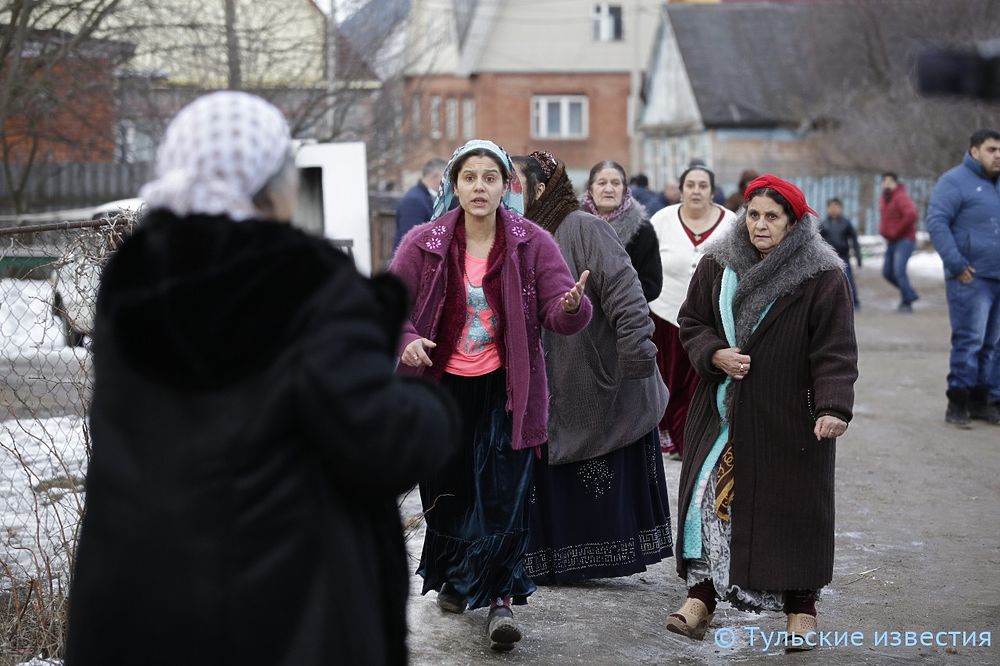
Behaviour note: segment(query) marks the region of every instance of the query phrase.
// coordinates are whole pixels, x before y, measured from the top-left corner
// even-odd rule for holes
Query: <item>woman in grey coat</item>
[[[602,220],[581,210],[563,164],[548,153],[537,152],[513,159],[524,187],[527,217],[553,234],[574,276],[590,269],[586,290],[593,305],[593,318],[583,333],[570,337],[547,336],[543,339],[550,387],[549,441],[544,450],[548,464],[535,466],[526,569],[537,584],[559,584],[585,579],[623,576],[646,570],[646,566],[672,555],[671,522],[656,425],[667,403],[667,391],[655,363],[656,350],[651,340],[653,328],[637,273],[615,231]]]

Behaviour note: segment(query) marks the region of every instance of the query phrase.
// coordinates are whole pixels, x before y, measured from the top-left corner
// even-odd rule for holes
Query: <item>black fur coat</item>
[[[93,450],[87,482],[87,500],[72,591],[66,664],[404,664],[408,573],[396,496],[446,459],[458,434],[450,398],[426,382],[394,377],[392,356],[406,309],[406,293],[395,279],[365,280],[347,258],[324,241],[287,225],[257,221],[234,223],[222,217],[177,217],[155,210],[108,264],[100,286],[94,342],[95,385],[90,420]]]

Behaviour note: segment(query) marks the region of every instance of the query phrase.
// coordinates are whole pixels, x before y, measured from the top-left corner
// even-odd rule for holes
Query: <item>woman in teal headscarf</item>
[[[492,649],[508,650],[522,637],[509,606],[524,603],[535,588],[523,565],[528,536],[527,503],[537,449],[547,441],[548,393],[541,339],[541,328],[568,335],[582,330],[591,318],[591,304],[583,294],[588,272],[576,283],[551,235],[522,217],[521,187],[508,154],[491,141],[472,140],[457,150],[448,164],[431,221],[414,228],[402,240],[389,268],[407,283],[416,300],[400,344],[400,373],[436,378],[454,397],[463,416],[463,448],[436,476],[419,481],[427,528],[418,572],[424,579],[423,593],[436,589],[439,607],[452,613],[489,606],[488,633]],[[455,196],[461,206],[448,211]]]

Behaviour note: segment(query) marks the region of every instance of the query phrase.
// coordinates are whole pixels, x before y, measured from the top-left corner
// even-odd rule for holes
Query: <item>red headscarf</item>
[[[744,193],[744,204],[748,201],[751,194],[756,190],[767,187],[773,189],[786,199],[791,206],[798,222],[807,212],[818,216],[817,212],[809,207],[802,191],[795,185],[772,174],[766,174],[756,178],[750,182]]]

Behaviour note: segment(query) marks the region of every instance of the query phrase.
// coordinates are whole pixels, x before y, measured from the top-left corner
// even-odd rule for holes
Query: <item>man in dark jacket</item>
[[[647,218],[661,208],[660,199],[658,195],[649,189],[649,178],[644,174],[640,173],[633,176],[629,183],[630,190],[634,198],[646,209]]]
[[[458,425],[449,397],[433,385],[395,377],[393,357],[409,299],[395,278],[368,280],[359,275],[348,257],[324,240],[289,225],[297,199],[297,178],[286,123],[278,110],[253,95],[228,91],[197,99],[172,121],[158,156],[157,179],[142,190],[150,210],[140,229],[123,243],[104,271],[98,293],[94,339],[94,386],[90,417],[92,453],[86,484],[86,505],[73,580],[65,664],[72,666],[136,663],[155,665],[245,665],[406,664],[406,604],[409,576],[396,497],[448,459],[455,448]]]
[[[444,160],[435,157],[424,164],[420,181],[407,191],[400,201],[396,214],[396,230],[393,247],[395,249],[404,235],[412,228],[429,220],[432,214],[434,200],[437,194],[443,171],[447,164]]]
[[[854,226],[850,220],[843,216],[843,204],[838,198],[830,198],[827,203],[827,216],[823,221],[820,228],[820,234],[825,241],[830,244],[844,262],[847,277],[850,284],[854,306],[857,311],[860,307],[856,283],[854,279],[850,263],[850,250],[853,249],[859,270],[862,265],[862,257],[858,237]]]
[[[898,307],[899,312],[912,313],[912,303],[919,297],[910,284],[907,273],[907,263],[915,248],[916,238],[917,210],[904,185],[895,173],[887,172],[882,175],[882,196],[880,200],[880,233],[887,242],[883,266],[883,277],[900,291],[901,301]]]
[[[934,187],[928,210],[927,225],[932,240],[944,263],[946,278],[946,291],[952,332],[946,421],[961,427],[969,427],[971,418],[981,419],[1000,426],[1000,132],[994,129],[980,129],[971,136],[970,147],[962,163],[943,174]]]

